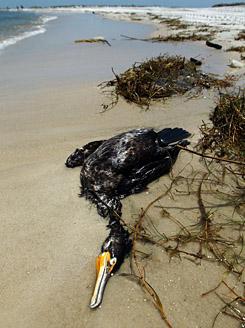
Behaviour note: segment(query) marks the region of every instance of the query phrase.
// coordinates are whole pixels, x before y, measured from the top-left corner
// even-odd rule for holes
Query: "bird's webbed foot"
[[[83,165],[85,159],[97,149],[104,141],[105,140],[101,140],[99,141],[94,141],[87,144],[80,148],[77,148],[67,159],[65,163],[66,166],[70,168],[72,168]]]

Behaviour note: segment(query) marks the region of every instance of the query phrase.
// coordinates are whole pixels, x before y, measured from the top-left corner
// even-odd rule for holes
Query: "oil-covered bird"
[[[185,146],[189,144],[186,138],[190,137],[190,133],[181,128],[166,128],[158,132],[148,128],[141,128],[128,131],[117,135],[107,140],[94,141],[87,144],[81,148],[74,151],[67,159],[65,163],[67,167],[73,168],[77,166],[81,166],[80,180],[81,182],[81,196],[85,197],[97,206],[97,210],[100,216],[110,218],[109,224],[110,234],[102,245],[101,252],[96,261],[97,273],[97,278],[93,295],[91,300],[90,307],[95,308],[101,304],[104,290],[109,277],[118,270],[126,255],[130,252],[131,246],[131,242],[128,231],[124,228],[120,221],[122,205],[120,200],[129,195],[141,192],[146,189],[147,185],[170,171],[178,156],[180,149],[178,145]]]

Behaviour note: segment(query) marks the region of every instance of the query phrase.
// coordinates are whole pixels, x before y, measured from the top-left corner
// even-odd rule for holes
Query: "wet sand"
[[[0,300],[1,304],[0,319],[0,327],[38,328],[49,327],[55,328],[68,327],[163,327],[164,323],[150,301],[135,282],[116,275],[109,281],[101,309],[92,312],[88,306],[92,292],[95,276],[95,258],[106,235],[106,222],[99,217],[94,207],[84,200],[79,198],[79,167],[73,170],[65,168],[64,163],[67,156],[76,148],[92,140],[99,140],[131,128],[146,126],[157,128],[180,126],[189,130],[193,134],[192,143],[198,139],[198,127],[202,120],[208,119],[208,114],[213,105],[213,94],[206,93],[202,97],[188,101],[184,98],[176,97],[163,104],[156,104],[147,112],[121,100],[115,108],[105,113],[100,114],[101,104],[106,100],[97,87],[100,78],[85,83],[86,77],[64,80],[44,74],[42,81],[37,77],[32,87],[28,74],[21,89],[21,74],[16,71],[16,80],[5,75],[7,85],[1,85],[0,132],[1,161],[0,165],[1,183],[0,201],[1,205],[1,235]],[[222,277],[223,269],[211,263],[203,263],[197,266],[189,261],[174,259],[169,263],[169,256],[159,249],[146,246],[152,258],[146,266],[147,277],[152,286],[157,290],[173,327],[210,327],[214,317],[220,309],[221,302],[214,296],[201,299],[200,295],[216,285]],[[148,192],[129,197],[123,201],[125,221],[132,222],[142,206],[154,199],[169,181],[169,177],[165,177],[151,184]],[[220,317],[215,327],[234,327],[234,323],[229,317]],[[190,157],[186,154],[181,154],[174,169],[179,170]],[[129,263],[127,259],[119,272],[129,272]],[[67,60],[66,56],[59,65],[62,76],[66,74],[62,70]],[[182,201],[185,205],[192,204],[193,199],[188,197]],[[158,215],[160,210],[153,208],[151,215]],[[170,199],[164,199],[164,205],[173,204]],[[48,63],[45,71],[51,69],[53,63]],[[156,223],[161,227],[164,223],[158,218]],[[38,41],[34,39],[27,40],[25,44]],[[127,59],[122,65],[128,65]]]

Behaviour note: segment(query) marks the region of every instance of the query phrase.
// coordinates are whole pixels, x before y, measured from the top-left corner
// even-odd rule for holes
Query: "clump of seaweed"
[[[242,32],[241,30],[235,38],[235,40],[245,40],[245,30],[242,30]]]
[[[120,35],[123,37],[129,40],[133,40],[149,42],[154,42],[152,43],[159,42],[175,42],[194,41],[206,41],[212,39],[214,35],[214,33],[211,33],[199,34],[192,32],[194,33],[179,33],[173,34],[166,36],[162,36],[160,35],[155,37],[147,38],[137,38],[125,35]]]
[[[229,48],[225,51],[230,52],[232,51],[237,52],[241,52],[239,53],[245,52],[245,46],[234,46]]]
[[[211,115],[210,114],[211,125],[204,123],[203,124],[200,129],[202,134],[202,137],[199,143],[198,147],[204,152],[210,151],[220,157],[238,161],[245,162],[245,90],[240,90],[236,93],[221,93],[217,105]]]
[[[79,39],[74,41],[74,43],[101,43],[109,45],[107,46],[111,46],[111,44],[103,37],[99,37],[101,36],[97,37],[96,37],[88,39]]]
[[[136,63],[124,72],[118,75],[113,72],[115,76],[115,79],[109,81],[103,82],[100,86],[102,89],[110,87],[114,89],[107,91],[112,98],[110,105],[103,105],[103,109],[106,110],[112,107],[118,102],[119,96],[123,97],[126,101],[135,103],[143,107],[149,108],[151,101],[156,100],[163,100],[174,95],[181,95],[191,91],[196,95],[204,89],[207,89],[213,87],[229,87],[232,83],[232,78],[226,78],[222,80],[218,79],[211,75],[204,73],[198,69],[194,63],[181,56],[174,56],[162,55],[140,63]]]
[[[209,33],[203,34],[192,33],[188,34],[183,34],[177,33],[179,34],[174,34],[163,37],[160,36],[149,39],[149,41],[156,42],[168,42],[172,41],[174,42],[193,41],[204,41],[208,40],[213,37],[213,34]]]
[[[165,24],[170,27],[174,27],[178,29],[187,29],[190,25],[182,21],[178,18],[161,18],[160,24]]]

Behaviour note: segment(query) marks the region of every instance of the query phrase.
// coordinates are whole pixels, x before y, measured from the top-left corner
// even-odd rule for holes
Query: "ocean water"
[[[112,70],[117,74],[125,70],[136,62],[140,62],[146,59],[162,54],[181,55],[187,58],[194,57],[203,61],[202,70],[222,75],[228,64],[224,57],[229,53],[214,51],[210,48],[195,42],[175,43],[155,43],[127,40],[120,35],[124,34],[139,38],[145,38],[153,32],[154,28],[150,25],[105,19],[101,16],[88,13],[57,13],[58,19],[47,24],[47,32],[25,40],[5,49],[0,56],[0,98],[8,97],[9,93],[23,95],[28,102],[28,93],[38,92],[44,88],[49,93],[54,88],[58,87],[70,89],[88,83],[109,80],[114,77]],[[74,43],[74,40],[94,37],[102,36],[109,41],[111,45]]]
[[[0,50],[1,50],[22,40],[29,37],[42,33],[46,32],[45,25],[48,21],[56,18],[56,16],[45,15],[33,12],[25,12],[21,10],[17,11],[0,10]]]
[[[80,0],[43,0],[39,1],[31,0],[25,0],[24,2],[12,0],[2,0],[0,3],[0,8],[5,7],[5,9],[0,9],[0,54],[3,49],[24,39],[46,32],[46,26],[47,22],[57,18],[56,8],[48,8],[46,7],[59,5],[64,7],[63,9],[68,11],[71,10],[79,12],[89,12],[89,8],[99,13],[100,10],[113,11],[118,11],[129,10],[129,7],[125,8],[124,6],[132,5],[131,10],[135,8],[134,6],[150,6],[159,5],[153,9],[156,11],[158,7],[161,12],[163,9],[168,18],[169,14],[166,7],[207,7],[217,2],[214,0],[209,0],[203,1],[195,0],[172,0],[158,1],[140,0],[136,2],[126,0],[118,2],[118,0],[93,0],[80,2]],[[188,12],[188,9],[184,9],[184,16],[182,12],[176,12],[176,9],[170,9],[170,18],[173,15],[188,21],[193,21],[198,15],[198,8],[194,14]],[[239,10],[241,10],[237,7],[235,16],[229,13],[224,15],[223,14],[225,21],[240,22]],[[202,17],[205,24],[211,16],[216,21],[219,13],[215,11],[213,12],[203,12]],[[37,10],[39,9],[19,9],[23,4],[25,7],[32,6],[44,7],[48,9]],[[84,5],[85,8],[80,7],[69,9],[71,8],[66,8],[72,5]],[[142,11],[146,10],[146,8],[142,7],[138,9]],[[86,7],[89,5],[98,7]],[[16,7],[18,8],[10,9],[9,8],[18,6]],[[106,7],[105,4],[111,5]],[[166,8],[161,8],[162,5]],[[199,16],[198,20],[201,21]]]

